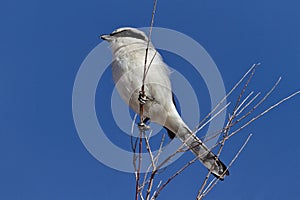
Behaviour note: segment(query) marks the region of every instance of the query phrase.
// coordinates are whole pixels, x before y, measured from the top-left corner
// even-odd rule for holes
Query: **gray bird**
[[[169,75],[170,73],[167,65],[163,60],[161,56],[156,50],[152,43],[149,44],[147,60],[147,67],[152,62],[145,79],[144,84],[145,95],[141,95],[140,91],[143,80],[145,57],[145,51],[147,47],[148,39],[145,33],[137,29],[125,27],[126,28],[120,28],[107,35],[101,35],[102,39],[110,42],[113,57],[112,66],[112,73],[114,82],[119,93],[122,98],[136,113],[140,114],[140,103],[143,102],[143,114],[146,118],[145,121],[150,120],[163,126],[168,130],[168,134],[171,138],[178,137],[199,159],[207,169],[212,171],[212,174],[223,181],[225,175],[229,175],[227,168],[218,158],[213,152],[209,150],[205,144],[195,135],[192,132],[182,119],[177,110],[173,100],[172,90]]]

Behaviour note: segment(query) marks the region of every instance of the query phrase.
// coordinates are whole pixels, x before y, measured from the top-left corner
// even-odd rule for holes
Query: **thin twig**
[[[156,9],[157,4],[157,0],[154,0],[153,10],[152,11],[152,15],[151,19],[149,32],[148,34],[148,38],[146,52],[144,65],[144,69],[143,80],[142,84],[144,85],[146,76],[147,68],[147,59],[148,55],[149,47],[151,41],[151,37],[154,21]],[[149,66],[150,68],[150,65]]]
[[[221,132],[225,131],[234,126],[239,122],[248,116],[256,110],[267,98],[275,89],[279,83],[281,79],[280,77],[277,82],[274,85],[267,93],[251,110],[241,117],[235,121],[231,120],[232,123],[227,123],[227,124],[223,129],[222,131],[219,131],[211,136],[210,138],[205,138],[205,141],[207,141],[218,136],[220,133]],[[254,101],[254,99],[256,99],[260,93],[257,94],[257,95],[252,98],[248,104],[247,104],[242,108],[240,110],[237,114],[236,112],[238,111],[234,111],[232,112],[236,114],[231,114],[235,117],[241,114],[241,110],[242,111]]]
[[[163,150],[163,145],[165,138],[165,134],[163,134],[162,137],[161,141],[157,154],[154,159],[155,161],[155,165],[157,165],[159,160],[159,157]]]
[[[217,156],[218,157],[219,157],[222,151],[224,146],[227,139],[225,138],[228,136],[228,132],[230,131],[231,124],[232,124],[235,117],[236,117],[236,113],[237,111],[244,103],[249,97],[251,94],[247,96],[245,100],[243,100],[241,104],[239,104],[243,95],[251,80],[255,72],[256,67],[254,67],[251,69],[251,73],[248,78],[241,92],[240,93],[235,105],[235,106],[232,112],[232,115],[230,116],[226,126],[225,127],[223,133],[223,139],[221,140],[221,144],[218,151]],[[213,165],[212,166],[206,176],[198,192],[197,199],[202,194],[204,189],[211,174],[212,173]],[[247,74],[249,74],[250,71],[248,71],[244,77],[241,80],[245,78]],[[225,173],[224,171],[223,176]],[[221,175],[220,177],[222,177]]]
[[[146,135],[144,131],[144,136],[145,140],[144,138],[145,141],[147,150],[149,154],[151,160],[152,168],[155,169],[156,168],[155,165],[154,159],[151,149],[148,137]],[[152,133],[152,130],[151,131]]]
[[[164,183],[162,186],[158,187],[158,188],[155,192],[153,196],[156,198],[151,197],[153,198],[152,199],[158,198],[157,197],[162,190],[163,189],[167,186],[166,185],[170,183],[175,177],[181,173],[188,167],[202,156],[202,154],[200,154],[192,160],[190,161],[175,173],[165,182]],[[214,148],[218,146],[219,145],[218,143],[216,144],[208,150],[210,151]],[[178,150],[177,150],[178,152],[180,151]]]
[[[228,137],[228,139],[234,135],[238,132],[240,131],[253,122],[259,118],[264,115],[271,110],[275,108],[284,102],[299,94],[300,94],[300,90],[296,92],[281,100],[275,104],[271,106],[267,109],[262,112],[258,115],[250,120],[245,124],[235,131],[231,133]]]
[[[200,197],[201,195],[202,194],[204,189],[211,174],[211,170],[210,169],[206,176],[198,192],[197,199],[199,195]]]
[[[239,156],[240,154],[246,146],[252,136],[252,134],[250,134],[247,138],[246,140],[235,156],[230,163],[227,168],[225,172],[224,172],[225,174],[228,169],[229,169]],[[203,193],[199,196],[198,195],[197,200],[199,200],[203,199],[203,197],[209,193],[216,185],[218,183],[219,179],[215,179],[217,180],[212,184],[209,184],[209,188],[206,188]]]
[[[214,178],[213,179],[207,186],[203,192],[204,194],[206,192],[217,179],[216,177]]]
[[[196,132],[192,132],[195,134],[201,130],[209,123],[222,112],[226,110],[231,103],[230,102],[228,103],[223,107],[215,114],[205,122],[196,130],[194,131]]]
[[[154,0],[154,2],[151,20],[149,33],[145,57],[144,69],[142,83],[140,94],[143,97],[145,97],[145,82],[147,69],[147,60],[150,42],[151,40],[151,35],[154,22],[155,12],[156,10],[157,0]],[[136,177],[136,200],[138,200],[138,195],[140,190],[139,185],[140,173],[142,158],[142,137],[145,133],[145,131],[144,129],[142,130],[143,127],[140,127],[139,150],[139,160],[137,173]],[[142,103],[140,103],[140,124],[143,125],[144,121],[144,108]],[[152,62],[151,60],[151,62],[150,65]]]
[[[253,102],[261,93],[262,92],[260,92],[256,94],[244,107],[240,109],[240,111],[235,115],[238,116]]]
[[[245,108],[243,107],[242,107],[252,95],[254,92],[253,91],[249,93],[246,97],[238,106],[235,111],[235,114],[236,116],[239,111],[240,113],[241,108]]]
[[[196,130],[209,118],[212,114],[213,113],[217,110],[220,105],[222,105],[225,100],[231,95],[234,90],[235,92],[235,90],[245,78],[252,70],[260,65],[260,63],[256,63],[258,64],[253,64],[249,69],[243,76],[234,86],[221,100],[212,110],[208,115],[206,115],[204,119],[196,126],[195,130]]]
[[[149,153],[152,165],[153,170],[152,171],[149,181],[147,190],[146,195],[146,200],[149,200],[150,196],[150,193],[152,189],[154,178],[154,177],[156,173],[157,172],[155,163],[152,152],[150,146],[149,141],[146,135],[145,136],[146,147]]]
[[[159,157],[161,153],[163,150],[163,146],[165,135],[166,134],[162,134],[162,137],[159,149],[158,150],[157,154],[153,159],[155,168],[153,168],[152,165],[153,167],[152,161],[149,165],[144,175],[144,178],[142,186],[140,187],[142,191],[143,190],[146,184],[146,181],[148,184],[149,180],[147,180],[147,178],[151,168],[152,167],[152,170],[152,171],[157,168],[156,167],[156,166],[159,160]]]
[[[238,110],[239,104],[240,101],[243,95],[251,80],[254,75],[254,74],[256,70],[256,68],[252,68],[254,69],[252,70],[250,75],[249,76],[249,77],[242,90],[240,93],[239,97],[238,98],[235,106],[233,110],[233,114],[234,116],[237,110]]]
[[[193,163],[199,158],[197,157],[194,158],[194,159],[190,161],[186,164],[174,174],[164,183],[155,191],[154,196],[150,199],[156,199],[160,193],[166,186],[167,185],[178,175]]]
[[[146,200],[149,200],[150,196],[150,193],[152,189],[154,178],[157,172],[157,170],[153,170],[150,177],[148,186],[146,194]]]
[[[137,140],[136,138],[135,142],[133,142],[134,132],[134,128],[136,123],[137,115],[136,113],[134,116],[134,118],[132,122],[131,129],[131,133],[130,137],[131,147],[133,152],[136,153]]]
[[[232,125],[234,125],[242,120],[248,116],[253,112],[266,100],[275,89],[277,87],[281,80],[281,77],[279,77],[277,81],[273,86],[261,100],[254,106],[253,107],[250,111],[240,118],[236,120],[236,122]]]
[[[137,176],[136,181],[136,200],[138,200],[138,195],[140,190],[139,187],[140,174],[142,159],[142,132],[144,131],[140,130],[139,143],[139,153],[138,168],[136,178]]]

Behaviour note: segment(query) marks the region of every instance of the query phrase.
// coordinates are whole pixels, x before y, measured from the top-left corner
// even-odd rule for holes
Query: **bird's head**
[[[101,35],[100,38],[106,41],[107,41],[111,44],[113,49],[117,49],[123,46],[127,46],[127,45],[140,43],[143,44],[147,44],[148,40],[148,38],[144,32],[135,28],[125,27],[121,28],[119,28],[112,32],[113,33]]]

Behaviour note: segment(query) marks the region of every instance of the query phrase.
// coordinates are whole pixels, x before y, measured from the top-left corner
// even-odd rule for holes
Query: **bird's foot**
[[[144,92],[140,91],[139,94],[138,101],[139,99],[140,104],[144,105],[148,100],[148,99]]]
[[[139,130],[142,131],[146,131],[150,129],[150,126],[142,122],[139,122],[138,125]]]
[[[149,97],[144,93],[146,92],[140,91],[139,90],[139,95],[138,99],[141,105],[144,105],[148,100],[153,101],[154,101],[154,98]]]

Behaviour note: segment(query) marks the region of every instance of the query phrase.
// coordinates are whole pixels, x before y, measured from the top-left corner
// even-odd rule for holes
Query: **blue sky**
[[[145,27],[149,25],[152,9],[152,1],[75,1],[2,0],[0,8],[0,56],[0,88],[1,92],[0,111],[0,158],[0,199],[134,199],[134,175],[117,171],[104,165],[94,158],[84,147],[76,131],[72,115],[72,90],[76,74],[82,62],[89,52],[101,42],[97,35],[110,32],[116,28],[123,26]],[[215,61],[223,78],[227,91],[254,62],[262,63],[251,85],[252,90],[266,92],[280,75],[283,79],[277,90],[262,108],[265,108],[300,88],[300,48],[299,2],[295,0],[282,1],[256,0],[245,2],[235,0],[227,1],[158,1],[155,26],[173,29],[186,34],[201,44]],[[300,199],[300,193],[298,187],[300,154],[299,145],[300,97],[298,96],[274,110],[233,138],[224,151],[222,158],[227,164],[249,133],[253,133],[252,139],[231,170],[231,175],[208,195],[206,199]],[[159,199],[194,199],[206,171],[199,163],[195,163],[166,188]],[[131,139],[112,127],[111,132],[122,140],[109,136],[116,143],[124,147],[130,143]],[[177,63],[185,63],[172,55],[162,52],[166,62],[175,67]],[[171,171],[193,157],[188,153],[167,169]],[[95,99],[103,104],[110,102],[101,99],[100,88]],[[113,87],[112,81],[108,81],[107,88]],[[98,115],[105,116],[111,114],[106,112]]]

